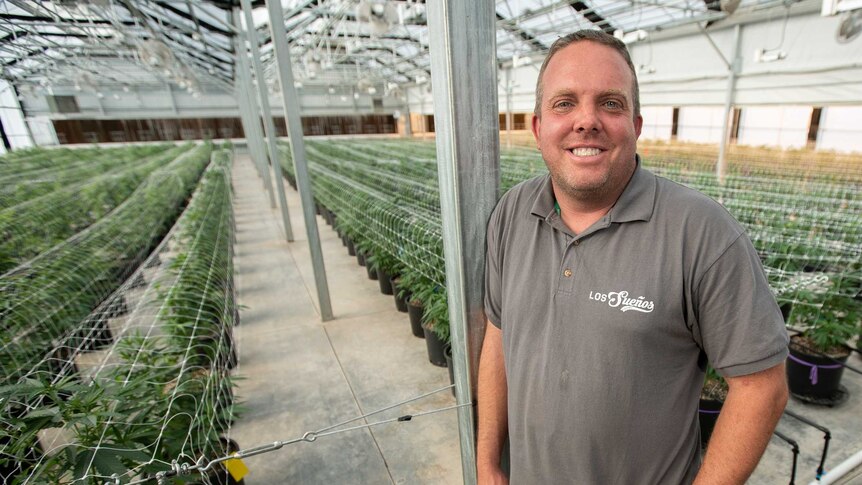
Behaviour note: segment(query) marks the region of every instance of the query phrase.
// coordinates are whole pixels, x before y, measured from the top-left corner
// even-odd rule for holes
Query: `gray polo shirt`
[[[691,483],[701,463],[697,409],[707,359],[723,376],[737,376],[761,371],[783,362],[787,354],[787,332],[758,257],[743,229],[721,205],[700,193],[657,176],[639,167],[610,213],[579,235],[572,234],[554,209],[554,197],[549,174],[529,180],[507,191],[490,217],[488,230],[485,308],[489,321],[502,329],[508,392],[512,484],[672,484]]]

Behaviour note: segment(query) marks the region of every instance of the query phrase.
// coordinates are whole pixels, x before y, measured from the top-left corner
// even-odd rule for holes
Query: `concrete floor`
[[[396,312],[392,297],[381,295],[376,284],[347,252],[333,230],[317,217],[336,320],[321,324],[298,193],[285,185],[296,242],[284,242],[279,211],[269,207],[268,198],[248,156],[238,154],[234,169],[235,209],[237,236],[235,263],[242,324],[234,330],[239,348],[238,395],[243,401],[243,413],[230,432],[243,448],[300,437],[307,431],[319,429],[448,385],[447,369],[435,368],[427,360],[424,341],[411,335],[406,314]],[[312,443],[299,443],[245,460],[250,470],[246,484],[462,484],[456,412],[448,411],[402,423],[395,423],[323,437]],[[814,407],[792,399],[787,408],[830,429],[832,435],[826,467],[827,472],[862,447],[862,376],[846,370],[843,383],[850,393],[848,401],[835,408]],[[814,480],[824,442],[822,432],[784,415],[777,429],[800,444],[796,483],[804,484]],[[748,484],[763,485],[789,483],[792,459],[791,446],[774,436]],[[448,391],[366,419],[373,422],[419,411],[446,407],[456,403]],[[853,354],[848,364],[862,369],[860,354]]]
[[[298,193],[285,184],[295,242],[285,243],[279,209],[271,209],[260,179],[247,155],[237,154],[233,175],[237,240],[235,262],[241,324],[234,330],[239,350],[239,365],[234,374],[241,376],[236,393],[242,401],[242,415],[232,427],[231,436],[244,448],[298,438],[308,431],[320,429],[449,385],[447,370],[429,364],[424,340],[411,336],[407,314],[396,312],[393,297],[380,294],[376,281],[370,281],[332,229],[317,217],[335,319],[325,323],[321,321]],[[245,484],[458,484],[462,479],[456,412],[452,410],[404,421],[322,437],[312,443],[302,442],[244,460],[250,471]],[[353,426],[456,404],[449,389],[429,397],[349,424]]]

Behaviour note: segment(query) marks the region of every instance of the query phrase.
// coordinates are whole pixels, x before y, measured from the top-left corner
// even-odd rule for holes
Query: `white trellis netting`
[[[10,160],[5,157],[0,157],[0,210],[11,206],[68,186],[84,182],[113,170],[125,167],[144,158],[167,150],[171,145],[152,145],[107,149],[81,149],[79,153],[71,153],[67,150],[42,151],[32,156],[30,161]]]
[[[772,160],[756,149],[737,148],[732,151],[726,179],[720,184],[714,172],[715,155],[709,150],[698,151],[690,148],[650,147],[643,159],[644,166],[662,176],[704,192],[723,204],[745,227],[764,263],[767,276],[780,303],[800,309],[791,323],[801,328],[831,319],[846,319],[843,329],[853,329],[858,310],[862,263],[862,196],[859,189],[862,178],[851,168],[860,162],[848,156],[826,155],[817,160],[804,160],[804,153],[791,153]],[[352,238],[366,241],[367,246],[441,286],[444,280],[435,151],[434,143],[390,139],[378,140],[313,141],[308,143],[309,170],[317,202],[336,214],[338,228]],[[517,148],[501,153],[501,192],[526,179],[547,172],[543,162],[533,149]],[[292,175],[292,163],[283,162],[288,173]],[[282,150],[288,160],[289,151]]]
[[[170,234],[134,275],[80,324],[58,339],[48,355],[10,388],[21,395],[4,406],[14,411],[2,429],[10,433],[0,453],[10,459],[2,469],[16,478],[9,483],[70,483],[74,480],[105,482],[118,478],[125,482],[169,469],[171,459],[193,460],[225,454],[229,443],[222,437],[234,415],[232,383],[228,370],[236,363],[231,332],[236,316],[232,266],[233,225],[230,189],[230,153],[221,150],[213,155],[214,161],[184,214]],[[28,441],[39,444],[29,456],[23,445]],[[59,391],[64,397],[55,399],[49,388]],[[50,411],[51,421],[38,419]]]
[[[171,149],[150,157],[135,160],[131,159],[137,151],[115,150],[107,152],[107,157],[117,161],[108,166],[103,166],[98,174],[88,174],[86,179],[76,181],[65,179],[45,179],[39,188],[39,193],[18,191],[14,195],[19,201],[0,210],[0,234],[4,235],[0,243],[0,274],[8,271],[47,250],[102,218],[121,203],[154,171],[168,164],[191,147],[187,146]],[[28,189],[34,186],[35,182],[27,185]]]
[[[2,383],[14,382],[42,356],[53,340],[62,336],[80,321],[119,285],[128,274],[145,256],[172,223],[209,159],[209,146],[201,146],[180,156],[170,164],[155,172],[125,201],[106,217],[46,252],[0,276],[0,292],[3,296],[3,306],[0,312],[3,331],[0,335],[0,367],[3,371]]]

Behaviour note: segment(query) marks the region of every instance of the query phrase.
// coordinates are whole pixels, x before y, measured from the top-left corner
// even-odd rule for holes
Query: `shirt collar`
[[[636,155],[636,169],[629,182],[617,201],[608,213],[609,222],[614,223],[637,221],[650,221],[654,208],[657,181],[655,175],[642,168],[640,158]],[[555,200],[550,174],[546,174],[542,181],[537,192],[535,193],[531,210],[532,214],[547,221],[555,212],[554,206]]]

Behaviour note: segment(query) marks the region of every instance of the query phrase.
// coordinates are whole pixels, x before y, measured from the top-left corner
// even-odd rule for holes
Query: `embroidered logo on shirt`
[[[623,313],[631,310],[646,313],[652,312],[654,308],[654,302],[649,300],[645,300],[643,296],[635,298],[629,298],[629,292],[625,291],[602,293],[590,291],[589,298],[591,300],[602,302],[607,302],[610,307],[620,309]]]

